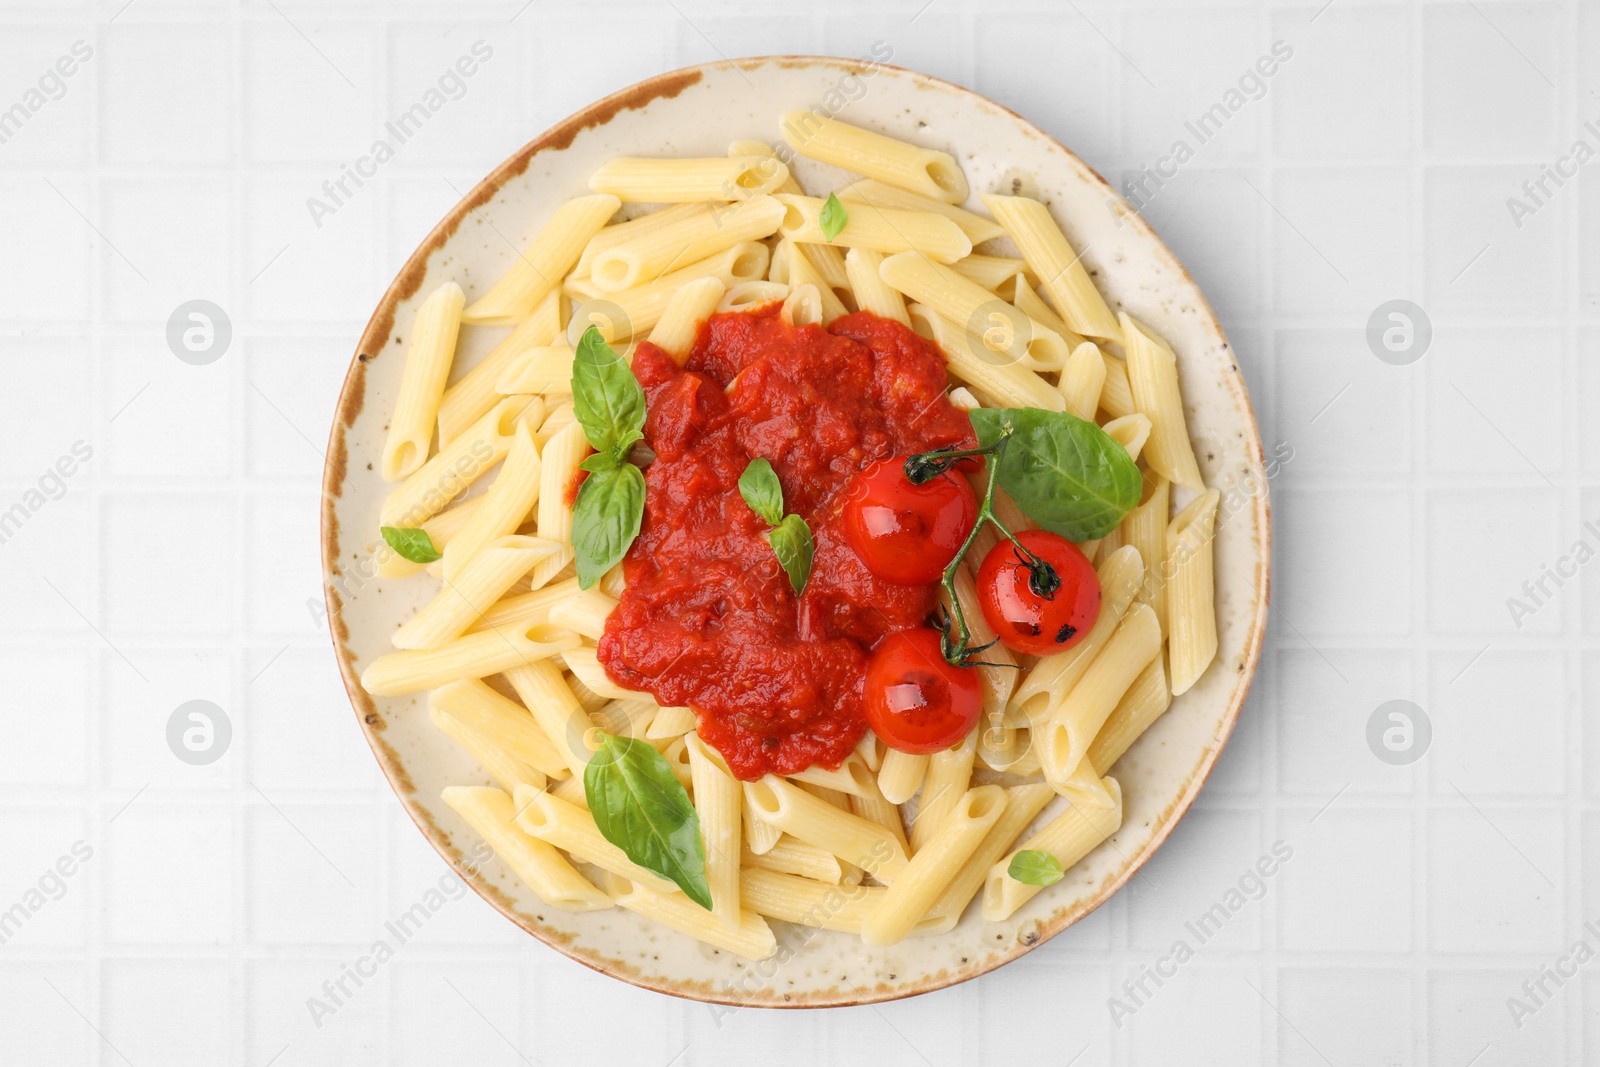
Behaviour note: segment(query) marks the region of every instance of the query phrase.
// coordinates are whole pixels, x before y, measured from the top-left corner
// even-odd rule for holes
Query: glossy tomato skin
[[[925,584],[939,581],[945,567],[953,559],[976,521],[978,508],[974,492],[959,472],[946,472],[920,485],[912,483],[905,473],[906,455],[873,463],[857,475],[848,492],[842,516],[849,544],[874,576],[901,584]]]
[[[868,724],[888,747],[911,754],[930,754],[959,744],[974,727],[983,707],[982,684],[975,669],[953,667],[942,657],[939,634],[932,629],[919,628],[891,633],[880,642],[869,660],[865,683],[864,708]]]
[[[1092,564],[1073,543],[1049,531],[1033,530],[1020,532],[1016,538],[1027,550],[1052,565],[1061,584],[1049,597],[1040,597],[1031,587],[1031,569],[1011,542],[1002,540],[987,554],[979,570],[977,585],[982,614],[1006,647],[1025,654],[1042,655],[1067,650],[1083,639],[1098,618],[1103,594]]]

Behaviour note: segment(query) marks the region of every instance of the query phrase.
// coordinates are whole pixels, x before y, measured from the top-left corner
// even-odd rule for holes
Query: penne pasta
[[[938,345],[948,361],[949,372],[995,403],[986,406],[1013,407],[1033,407],[1054,411],[1064,410],[1065,400],[1057,390],[1021,363],[994,354],[984,342],[925,305],[909,304],[908,311],[915,331]]]
[[[617,600],[596,589],[580,590],[551,607],[549,618],[553,624],[572,631],[597,642],[604,632],[606,618],[617,606]]]
[[[769,850],[758,855],[745,847],[742,853],[743,868],[755,867],[799,876],[831,884],[840,884],[843,872],[839,860],[833,854],[785,835],[779,837]]]
[[[1121,342],[1122,337],[1117,320],[1094,285],[1085,266],[1044,204],[1026,197],[982,194],[980,198],[1014,242],[1054,303],[1061,318],[1070,329],[1086,337]]]
[[[560,799],[549,792],[522,788],[514,793],[515,824],[529,836],[553,845],[582,862],[592,864],[610,873],[626,878],[661,894],[682,894],[675,884],[632,862],[620,848],[605,839],[588,809]]]
[[[617,157],[602,165],[590,176],[589,187],[593,192],[613,195],[623,202],[670,203],[689,203],[720,200],[732,201],[774,191],[789,178],[788,167],[771,156],[752,155],[735,157],[693,158],[655,158]]]
[[[984,289],[997,293],[1005,286],[1024,274],[1026,267],[1023,260],[1017,258],[982,255],[974,253],[951,264],[951,269]]]
[[[825,200],[814,197],[778,193],[775,198],[784,208],[779,231],[785,238],[804,243],[827,244],[844,248],[864,248],[886,254],[914,252],[930,261],[948,264],[971,254],[971,242],[955,223],[937,214],[879,209],[863,203],[847,205],[845,226],[830,238],[824,233],[821,218]]]
[[[1076,683],[1051,710],[1050,717],[1034,733],[1046,779],[1059,788],[1078,767],[1094,737],[1138,675],[1160,652],[1161,641],[1159,626],[1149,605],[1135,603],[1130,607],[1112,637]]]
[[[893,804],[903,804],[910,800],[920,789],[926,774],[929,756],[909,754],[891,748],[885,752],[878,778],[878,787],[886,799]]]
[[[483,498],[479,497],[443,511],[420,523],[418,527],[425,532],[436,550],[444,551],[450,542],[466,525],[482,503]],[[379,577],[394,579],[407,577],[424,571],[428,565],[411,561],[386,546],[379,549],[377,556]]]
[[[1162,657],[1158,655],[1132,684],[1096,736],[1088,751],[1087,762],[1101,775],[1107,774],[1137,738],[1167,710],[1172,700]]]
[[[974,853],[1002,814],[1007,802],[1006,793],[996,785],[974,787],[959,797],[933,837],[914,855],[909,864],[896,878],[862,924],[861,936],[868,945],[890,945],[902,940],[927,913]]]
[[[680,366],[685,362],[696,341],[701,325],[715,310],[726,292],[726,286],[717,277],[706,277],[687,283],[680,287],[669,302],[661,318],[649,334],[649,341],[664,351]]]
[[[1007,789],[1004,810],[966,862],[929,908],[926,923],[928,933],[942,933],[953,929],[972,900],[983,886],[991,868],[1001,856],[1009,853],[1013,844],[1056,794],[1046,783],[1030,783]]]
[[[789,294],[789,286],[762,280],[739,282],[728,289],[716,309],[718,313],[751,311],[772,303],[785,301]]]
[[[916,818],[911,823],[909,838],[913,857],[919,854],[937,834],[968,791],[979,732],[974,728],[960,744],[930,755],[927,771],[920,794]]]
[[[412,337],[382,455],[381,474],[385,481],[396,482],[416,472],[429,458],[435,421],[455,353],[465,296],[459,285],[449,281],[435,290],[419,307],[412,330]]]
[[[858,932],[867,917],[887,893],[886,889],[858,885],[843,886],[758,867],[745,869],[740,880],[746,906],[760,915],[806,926],[850,932]]]
[[[1121,827],[1123,813],[1121,790],[1116,780],[1107,778],[1106,787],[1113,800],[1112,807],[1082,810],[1070,806],[1022,843],[1019,850],[1042,850],[1054,856],[1064,871],[1069,870]],[[1015,851],[996,862],[990,870],[984,886],[982,912],[984,919],[991,922],[1004,920],[1039,892],[1042,887],[1023,883],[1010,877],[1008,870]]]
[[[788,237],[779,242],[773,254],[769,280],[788,285],[792,291],[801,286],[809,285],[817,289],[823,326],[848,312],[846,307],[813,264],[800,250],[801,246]]]
[[[571,545],[573,513],[567,492],[577,476],[580,464],[590,451],[582,426],[575,421],[564,426],[544,444],[541,456],[540,483],[537,504],[536,527],[539,537],[562,544],[562,550],[536,565],[529,578],[530,588],[536,590],[554,579],[575,558]]]
[[[967,179],[950,153],[917,146],[810,111],[797,110],[785,113],[780,120],[780,132],[797,153],[932,199],[958,205],[968,197]]]
[[[558,208],[548,223],[493,286],[464,310],[461,321],[481,325],[514,325],[531,316],[542,300],[559,287],[562,279],[573,268],[585,246],[619,208],[620,202],[615,196],[601,194],[574,198]]]
[[[502,599],[487,610],[477,621],[469,632],[478,632],[506,627],[516,627],[548,622],[550,612],[556,604],[578,591],[577,579],[570,579],[537,590]]]
[[[517,630],[507,629],[468,634],[435,649],[400,651],[379,657],[361,674],[361,685],[373,696],[393,696],[437,687],[456,680],[485,677],[561,654],[577,646],[580,639],[568,632],[538,624]]]
[[[591,646],[580,646],[563,653],[563,659],[574,676],[595,693],[607,699],[629,699],[637,696],[635,692],[621,687],[610,681],[603,666],[599,663],[596,649]]]
[[[845,268],[849,283],[853,290],[860,310],[871,312],[883,318],[891,319],[909,327],[911,323],[902,294],[882,280],[879,270],[883,257],[880,253],[867,249],[853,248],[844,256]]]
[[[1098,347],[1091,342],[1084,342],[1076,347],[1063,365],[1057,387],[1066,400],[1065,410],[1081,419],[1093,422],[1100,403],[1100,398],[1106,376],[1105,362]]]
[[[543,417],[544,405],[537,397],[516,396],[504,398],[460,436],[443,448],[389,494],[379,511],[382,525],[402,527],[415,527],[443,509],[448,503],[467,489],[474,481],[506,456],[514,439],[516,425],[523,421],[532,422]]]
[[[591,726],[590,712],[579,700],[553,661],[545,660],[507,668],[505,675],[532,718],[550,742],[574,778],[581,780],[593,753],[587,742]]]
[[[649,233],[595,254],[591,264],[592,281],[602,292],[615,293],[652,281],[675,267],[701,260],[746,241],[761,239],[774,233],[784,217],[784,206],[770,196],[758,195],[729,206],[695,205],[695,212]]]
[[[521,832],[513,822],[513,799],[501,790],[480,787],[446,787],[440,797],[491,847],[502,862],[549,906],[571,912],[599,910],[612,907],[611,899],[575,870],[555,848]]]
[[[555,542],[519,535],[507,535],[493,540],[474,556],[453,581],[447,580],[438,594],[395,632],[391,640],[398,649],[437,649],[462,636],[477,619],[540,560],[550,557],[560,548]]]
[[[493,541],[512,534],[523,524],[537,499],[539,491],[540,458],[531,427],[520,421],[513,432],[514,439],[500,471],[469,520],[443,549],[443,576],[447,582],[456,582],[464,572],[467,565]],[[551,555],[560,549],[559,545],[551,543]]]
[[[536,307],[533,313],[519,324],[461,379],[446,389],[438,409],[439,438],[442,448],[452,442],[501,400],[494,386],[514,360],[528,348],[549,343],[562,332],[564,300],[561,292],[552,290]]]
[[[546,788],[547,779],[543,773],[529,767],[492,743],[458,719],[442,712],[430,703],[429,716],[434,725],[468,752],[490,775],[502,790],[513,791],[519,784],[538,789]]]
[[[1147,417],[1138,413],[1134,413],[1107,421],[1101,428],[1106,434],[1125,448],[1133,460],[1138,460],[1150,435],[1151,425]]]
[[[613,901],[618,905],[713,946],[752,960],[766,959],[777,950],[776,940],[769,926],[754,910],[745,909],[737,929],[730,930],[711,914],[680,893],[663,894],[625,880],[612,885],[608,878]]]
[[[785,833],[823,849],[877,877],[879,881],[890,883],[908,861],[905,852],[892,833],[877,824],[835,807],[807,793],[798,786],[770,775],[756,781],[744,783],[746,810],[750,817],[772,824]]]
[[[490,745],[549,778],[565,778],[572,770],[557,746],[541,728],[529,711],[476,678],[447,684],[432,692],[429,699],[429,709],[471,730]]]
[[[1150,419],[1152,430],[1143,452],[1148,465],[1174,483],[1202,492],[1204,486],[1188,434],[1179,386],[1175,356],[1162,340],[1124,313],[1121,317],[1124,332],[1129,386],[1136,409]]]
[[[837,769],[831,770],[815,765],[788,777],[793,781],[851,796],[867,796],[874,790],[872,774],[859,754],[852,752]]]
[[[692,733],[684,738],[693,787],[694,806],[698,814],[705,852],[705,871],[713,903],[713,913],[730,928],[737,928],[741,920],[740,879],[742,787],[727,768],[722,756]]]
[[[1150,605],[1165,638],[1167,623],[1167,591],[1168,525],[1170,489],[1169,483],[1158,474],[1145,473],[1141,502],[1124,517],[1118,531],[1122,543],[1138,549],[1141,559],[1153,561],[1146,571],[1135,598],[1138,602]]]
[[[1061,335],[1026,316],[1022,312],[966,278],[916,253],[901,253],[887,257],[880,266],[880,274],[887,283],[945,319],[964,328],[970,335],[981,329],[982,358],[994,364],[1019,364],[1029,369],[1060,368],[1070,354]]]
[[[1004,230],[993,220],[945,201],[917,194],[871,178],[862,178],[841,187],[834,192],[844,203],[861,202],[880,209],[931,212],[948,218],[961,228],[974,246],[997,237],[1004,236]]]
[[[666,739],[680,736],[696,729],[696,719],[692,709],[685,707],[661,707],[646,732],[646,737],[652,739]]]
[[[1184,507],[1173,519],[1166,534],[1166,599],[1173,694],[1182,694],[1192,687],[1215,657],[1218,646],[1214,597],[1214,558],[1213,541],[1220,496],[1218,490],[1211,488]]]
[[[886,828],[892,833],[909,856],[911,850],[899,808],[885,799],[873,780],[870,794],[863,796],[853,795],[849,796],[849,807],[852,813]]]

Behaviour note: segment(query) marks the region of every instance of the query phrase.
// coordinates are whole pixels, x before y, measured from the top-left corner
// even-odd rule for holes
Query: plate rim
[[[777,54],[695,64],[651,76],[600,98],[565,117],[520,147],[469,190],[426,235],[386,288],[361,335],[343,379],[328,440],[321,490],[319,538],[325,608],[341,677],[362,734],[405,813],[457,877],[517,927],[567,957],[599,973],[654,992],[710,1004],[791,1009],[855,1006],[903,999],[951,987],[987,974],[1040,947],[1108,901],[1157,853],[1191,808],[1230,740],[1259,668],[1270,604],[1273,530],[1269,488],[1253,497],[1261,547],[1242,672],[1216,734],[1150,841],[1088,900],[1041,924],[1036,938],[954,974],[945,968],[913,984],[853,990],[850,995],[830,995],[827,990],[795,1000],[768,993],[760,997],[743,997],[702,988],[700,982],[647,977],[626,964],[568,944],[570,937],[541,928],[522,915],[503,892],[471,871],[445,831],[412,799],[416,791],[398,753],[381,738],[385,725],[371,697],[361,688],[343,617],[343,599],[334,585],[339,544],[339,522],[335,510],[349,472],[345,437],[365,403],[365,366],[391,338],[397,306],[420,290],[431,255],[445,245],[472,211],[491,201],[509,181],[521,175],[541,151],[566,149],[585,128],[604,126],[621,111],[641,109],[656,100],[674,98],[712,72],[763,67],[829,67],[851,75],[885,70],[1003,114],[1102,187],[1122,221],[1150,240],[1197,297],[1200,322],[1222,346],[1232,348],[1209,299],[1163,239],[1094,168],[1056,138],[1010,108],[958,83],[889,63],[823,55]],[[1246,443],[1253,469],[1265,470],[1265,456],[1259,421],[1242,373],[1233,374],[1228,386],[1253,431]]]

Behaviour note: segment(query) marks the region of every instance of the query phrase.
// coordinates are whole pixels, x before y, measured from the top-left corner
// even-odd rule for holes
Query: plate
[[[1268,471],[1249,397],[1232,349],[1199,287],[1151,228],[1084,162],[1027,120],[973,92],[929,76],[877,63],[820,57],[767,57],[703,65],[663,74],[591,104],[526,145],[479,184],[440,222],[402,268],[371,318],[346,376],[329,442],[322,505],[322,548],[329,617],[340,666],[361,729],[400,800],[424,836],[475,891],[528,933],[596,970],[659,992],[725,1004],[791,1007],[862,1004],[924,993],[981,975],[1035,948],[1105,902],[1161,846],[1193,803],[1237,720],[1259,658],[1267,611],[1270,565]],[[871,949],[854,935],[777,924],[779,952],[764,962],[742,961],[621,909],[575,914],[548,909],[494,858],[476,869],[466,862],[478,838],[438,797],[445,785],[486,783],[482,770],[429,722],[425,694],[374,700],[357,683],[364,665],[390,649],[390,634],[430,595],[430,583],[382,581],[368,567],[387,487],[377,467],[419,297],[449,279],[462,284],[470,299],[486,290],[565,199],[586,192],[587,177],[601,162],[618,155],[722,156],[733,139],[776,140],[779,114],[794,108],[817,108],[839,119],[956,154],[974,191],[1020,192],[1048,202],[1114,311],[1124,309],[1159,332],[1177,353],[1189,428],[1206,482],[1223,493],[1215,548],[1219,651],[1215,663],[1125,755],[1113,773],[1123,786],[1126,813],[1120,831],[1004,923],[983,922],[976,904],[949,933]],[[466,328],[458,363],[472,366],[505,331]],[[842,176],[800,160],[801,182]]]

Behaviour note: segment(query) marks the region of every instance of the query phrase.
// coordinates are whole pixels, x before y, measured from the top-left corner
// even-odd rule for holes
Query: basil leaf
[[[613,452],[598,452],[585,458],[579,465],[580,469],[593,473],[600,473],[616,469],[621,463]]]
[[[1064,872],[1060,863],[1053,854],[1042,850],[1032,849],[1019,851],[1011,860],[1007,872],[1010,877],[1025,884],[1039,886],[1053,885],[1064,877]]]
[[[820,228],[826,240],[831,243],[847,225],[848,217],[845,206],[831,191],[821,210],[819,217]]]
[[[426,564],[439,560],[441,556],[427,532],[420,528],[381,526],[380,531],[386,543],[403,558],[413,563]]]
[[[624,448],[617,458],[625,458],[626,452],[623,443],[630,435],[639,433],[644,425],[646,406],[645,395],[630,367],[603,339],[597,327],[589,326],[581,337],[575,351],[571,386],[576,420],[583,426],[589,444],[598,452],[617,452],[620,446]]]
[[[814,542],[808,526],[799,515],[789,514],[769,532],[768,539],[780,564],[786,572],[797,597],[802,593],[809,578],[814,552]]]
[[[781,485],[768,459],[758,457],[750,462],[739,478],[738,485],[741,495],[750,508],[770,525],[777,525],[783,520],[783,497]]]
[[[676,883],[690,899],[709,911],[713,905],[705,870],[705,855],[698,816],[686,792],[661,754],[645,741],[600,732],[600,746],[585,768],[584,787],[589,809],[603,837],[624,852],[632,862]]]
[[[642,472],[633,464],[613,461],[615,465],[608,469],[592,471],[581,485],[574,509],[572,535],[578,578],[582,589],[591,588],[609,569],[622,559],[640,530],[644,508],[645,484]]]
[[[1025,408],[1017,409],[975,409],[968,414],[981,443],[992,444],[1009,424],[1014,431],[999,460],[998,484],[1028,516],[1044,528],[1078,543],[1106,536],[1139,501],[1142,488],[1142,475],[1126,450],[1094,424],[1067,413]]]

